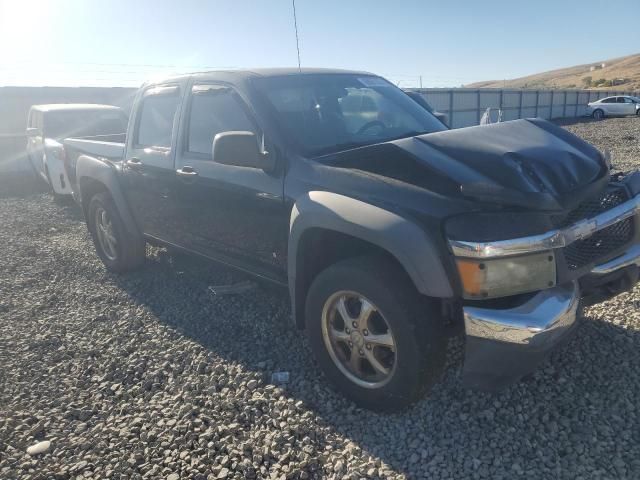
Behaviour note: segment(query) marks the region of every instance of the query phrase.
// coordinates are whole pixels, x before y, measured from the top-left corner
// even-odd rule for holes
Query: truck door
[[[181,142],[177,154],[173,193],[179,213],[175,216],[176,228],[189,233],[189,248],[217,260],[256,272],[274,280],[286,281],[286,257],[289,217],[283,202],[283,173],[268,173],[260,169],[219,164],[212,161],[212,144],[215,134],[227,131],[252,131],[261,139],[262,134],[248,105],[232,87],[219,84],[197,84],[192,87],[179,137]]]
[[[172,229],[168,209],[171,205],[169,192],[174,176],[174,159],[179,107],[183,90],[181,84],[165,84],[151,87],[144,91],[134,107],[129,130],[127,136],[127,145],[123,168],[123,182],[125,193],[135,219],[144,234],[167,241],[171,238]]]

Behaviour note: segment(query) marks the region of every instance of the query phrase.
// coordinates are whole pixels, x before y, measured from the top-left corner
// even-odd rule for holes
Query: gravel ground
[[[460,384],[463,339],[451,339],[447,374],[431,395],[403,414],[383,415],[361,410],[333,391],[318,373],[303,335],[291,327],[287,297],[261,286],[237,295],[214,295],[208,287],[247,280],[239,274],[150,247],[147,265],[139,272],[123,276],[109,275],[98,261],[78,209],[56,205],[46,193],[17,194],[14,182],[5,181],[0,195],[0,479],[71,478],[161,478],[172,479],[263,478],[606,479],[636,479],[640,477],[640,288],[589,310],[574,338],[529,378],[496,395],[467,391]],[[618,168],[640,164],[640,118],[576,123],[565,127],[611,152]],[[290,383],[278,387],[269,382],[273,371],[290,371]],[[27,455],[27,449],[39,443],[44,452]]]

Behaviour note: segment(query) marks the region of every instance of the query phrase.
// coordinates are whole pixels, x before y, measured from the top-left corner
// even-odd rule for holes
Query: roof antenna
[[[298,68],[300,72],[301,70],[300,51],[299,46],[299,42],[298,31],[297,22],[296,11],[295,0],[292,0],[293,11],[296,40],[297,55],[298,63]]]

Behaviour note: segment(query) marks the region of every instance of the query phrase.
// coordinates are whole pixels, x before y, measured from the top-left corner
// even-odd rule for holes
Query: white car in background
[[[72,136],[76,137],[120,134],[126,132],[128,118],[122,109],[116,106],[95,104],[50,104],[32,106],[29,112],[26,132],[27,138],[27,156],[36,174],[42,178],[51,188],[56,200],[60,200],[73,193],[65,169],[66,156],[62,140],[67,137]]]
[[[587,107],[586,114],[593,117],[594,119],[599,120],[607,116],[615,116],[640,115],[640,98],[632,96],[611,96],[589,103]]]

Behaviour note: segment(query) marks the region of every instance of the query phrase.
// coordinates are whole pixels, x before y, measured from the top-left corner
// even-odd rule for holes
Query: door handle
[[[142,161],[138,158],[136,157],[132,157],[126,161],[126,165],[131,168],[133,169],[142,167],[143,165]]]
[[[186,178],[194,178],[199,174],[190,166],[184,166],[181,168],[176,170],[176,174],[181,177]]]

